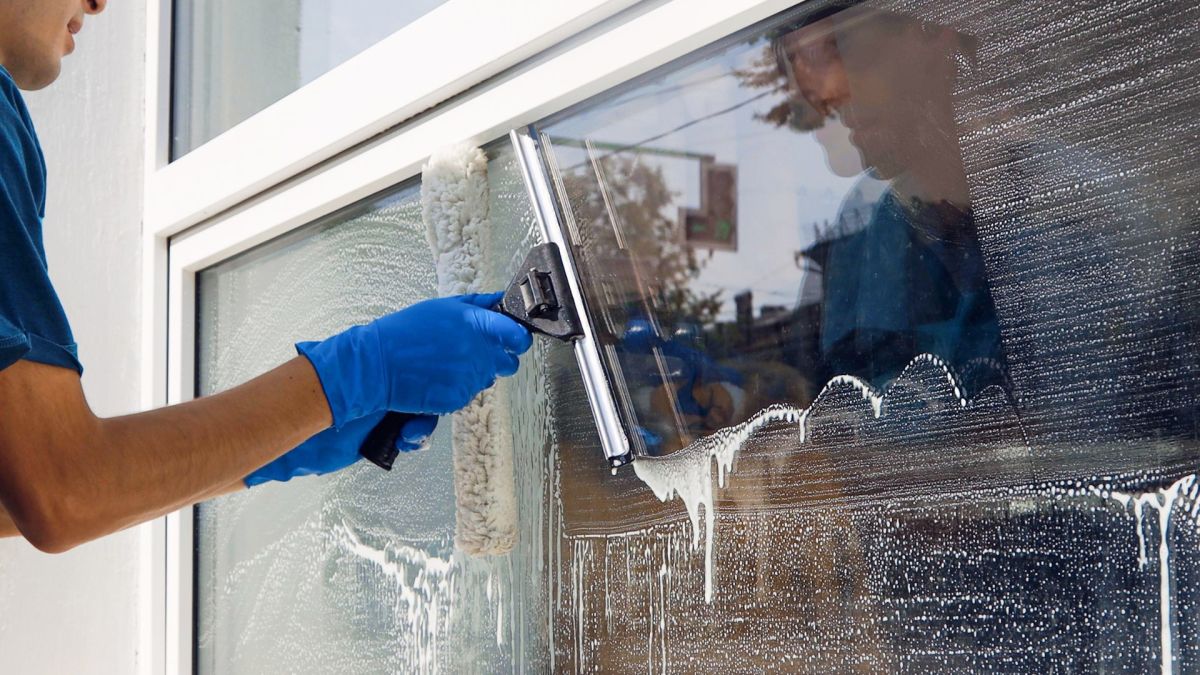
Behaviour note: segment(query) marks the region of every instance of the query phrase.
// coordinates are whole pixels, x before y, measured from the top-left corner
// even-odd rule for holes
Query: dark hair
[[[768,40],[768,65],[773,61],[776,76],[788,83],[791,76],[790,56],[786,52],[783,41],[786,36],[842,12],[858,7],[866,8],[873,17],[916,25],[926,28],[940,25],[925,21],[914,15],[880,8],[864,0],[811,0],[802,6],[802,11],[793,12],[790,16],[761,35]],[[788,96],[786,101],[780,103],[759,117],[777,126],[787,126],[797,131],[810,131],[821,127],[825,122],[825,114],[815,108],[804,97]],[[971,35],[955,30],[961,41],[959,52],[971,66],[976,64],[977,40]]]
[[[787,77],[788,71],[783,61],[786,57],[782,43],[784,37],[796,31],[854,7],[868,5],[861,0],[828,0],[824,2],[813,2],[803,4],[806,9],[811,3],[814,7],[792,20],[785,22],[767,31],[766,36],[770,42],[770,49],[775,57],[777,70],[780,76]],[[962,39],[961,53],[973,64],[976,60],[977,42],[974,36],[954,30]],[[914,16],[876,7],[870,8],[881,16],[926,25],[931,23]]]

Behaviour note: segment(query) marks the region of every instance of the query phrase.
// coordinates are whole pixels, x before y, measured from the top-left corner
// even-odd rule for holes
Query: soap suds
[[[330,532],[339,547],[347,553],[375,566],[382,575],[393,582],[397,593],[397,601],[394,610],[404,621],[414,648],[406,651],[411,660],[407,665],[412,672],[437,672],[442,639],[450,635],[455,583],[463,569],[452,559],[443,559],[410,546],[391,544],[386,550],[371,547],[344,522],[335,525]]]
[[[1098,488],[1092,488],[1088,491],[1097,496],[1115,501],[1132,512],[1138,541],[1138,561],[1140,570],[1148,566],[1148,555],[1145,528],[1147,524],[1144,517],[1147,507],[1157,513],[1160,635],[1160,648],[1161,652],[1160,671],[1164,675],[1174,673],[1173,663],[1174,639],[1171,623],[1173,608],[1171,589],[1170,551],[1168,536],[1172,512],[1182,496],[1193,500],[1192,511],[1193,518],[1198,507],[1196,475],[1192,474],[1178,480],[1168,487],[1154,491],[1137,494]]]
[[[703,512],[705,539],[705,601],[711,601],[713,592],[712,569],[712,555],[715,526],[713,512],[712,461],[717,461],[719,485],[723,488],[726,473],[731,469],[735,455],[745,441],[759,428],[775,422],[798,422],[804,413],[787,406],[773,406],[760,412],[746,422],[698,440],[687,447],[665,458],[652,460],[638,459],[633,464],[637,476],[665,503],[677,495],[683,502],[691,522],[693,547],[697,548],[700,543],[701,508]]]
[[[514,402],[507,424],[520,451],[512,459],[520,513],[518,545],[509,555],[474,558],[454,552],[455,514],[449,434],[438,434],[429,450],[400,457],[391,475],[365,464],[331,476],[302,478],[280,486],[265,486],[202,505],[197,522],[196,654],[199,671],[408,672],[547,672],[554,620],[542,599],[550,586],[543,551],[553,543],[544,521],[554,506],[545,486],[552,484],[551,409],[544,358],[532,352],[502,394]],[[209,275],[202,310],[207,338],[199,352],[204,368],[203,390],[206,394],[236,385],[286,358],[292,347],[278,335],[324,336],[344,325],[368,321],[385,308],[404,306],[434,295],[436,288],[417,186],[386,198],[346,224],[320,229],[279,256],[227,269]],[[480,266],[489,291],[496,277],[508,277],[539,234],[515,160],[501,149],[489,168],[491,220],[507,224],[492,233],[492,251]]]
[[[727,476],[732,472],[736,456],[750,437],[761,428],[775,423],[798,424],[800,444],[808,441],[808,415],[829,391],[849,387],[857,390],[870,407],[875,418],[882,417],[887,391],[879,392],[862,379],[849,375],[840,375],[830,380],[807,409],[779,404],[765,408],[744,422],[695,441],[686,447],[665,457],[639,458],[632,463],[636,474],[663,503],[677,496],[683,501],[691,523],[694,549],[699,547],[701,523],[703,519],[705,551],[705,601],[711,603],[713,595],[713,557],[715,530],[712,466],[716,462],[718,487],[725,487]],[[901,379],[919,363],[929,363],[941,368],[953,393],[963,408],[970,405],[958,380],[943,359],[923,353],[912,360],[897,379]]]

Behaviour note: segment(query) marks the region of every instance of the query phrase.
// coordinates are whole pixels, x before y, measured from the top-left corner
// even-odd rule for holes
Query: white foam
[[[1134,518],[1139,545],[1138,556],[1139,568],[1145,569],[1148,564],[1147,546],[1144,529],[1146,525],[1144,516],[1147,506],[1157,513],[1159,580],[1160,648],[1160,672],[1165,675],[1173,673],[1173,633],[1171,627],[1172,604],[1170,569],[1170,550],[1168,542],[1168,533],[1172,512],[1181,496],[1195,498],[1196,474],[1183,477],[1168,487],[1154,491],[1137,494],[1093,488],[1089,491],[1098,496],[1116,501],[1131,512]]]
[[[713,595],[713,557],[715,530],[712,466],[716,462],[718,487],[725,487],[727,476],[732,472],[736,456],[750,437],[761,428],[770,424],[785,423],[798,425],[800,444],[808,440],[808,417],[810,412],[831,390],[848,387],[856,389],[869,404],[875,418],[882,417],[887,391],[881,392],[860,378],[849,375],[840,375],[830,380],[808,408],[802,409],[785,405],[775,405],[764,409],[742,423],[697,440],[685,448],[665,457],[634,460],[633,465],[636,474],[663,503],[677,496],[683,501],[692,526],[694,549],[699,547],[701,523],[703,519],[705,550],[705,600],[711,602]],[[912,360],[897,379],[901,379],[919,363],[930,363],[941,368],[961,406],[965,408],[970,402],[963,396],[965,391],[943,359],[923,353]]]
[[[408,654],[412,660],[408,665],[413,672],[432,672],[437,670],[441,639],[450,634],[454,594],[454,581],[462,571],[452,558],[441,558],[409,546],[391,545],[385,550],[375,548],[366,543],[345,523],[337,523],[330,532],[334,540],[344,551],[376,566],[383,575],[393,581],[398,595],[397,611],[402,613],[415,647]]]

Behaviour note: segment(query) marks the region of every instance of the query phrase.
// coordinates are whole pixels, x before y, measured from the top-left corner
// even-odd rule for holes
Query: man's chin
[[[14,80],[20,89],[27,91],[37,91],[47,87],[57,80],[61,73],[62,64],[61,59],[51,59],[33,68],[19,68],[11,73]]]
[[[850,178],[855,177],[863,173],[865,169],[863,164],[857,153],[837,152],[826,152],[826,164],[828,169],[836,176],[843,178]]]

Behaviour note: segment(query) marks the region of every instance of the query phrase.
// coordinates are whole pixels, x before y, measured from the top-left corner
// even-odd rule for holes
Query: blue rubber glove
[[[310,360],[320,380],[332,414],[334,426],[340,428],[352,420],[387,410],[423,414],[446,414],[465,407],[480,392],[492,386],[497,376],[513,375],[519,367],[518,356],[529,349],[533,340],[528,330],[510,318],[491,309],[502,299],[502,293],[457,296],[424,301],[365,325],[353,327],[322,342],[299,342],[296,349]]]
[[[684,325],[677,329],[674,335],[664,340],[656,335],[649,321],[639,316],[629,320],[621,339],[621,345],[625,352],[636,355],[651,355],[654,349],[660,350],[666,367],[665,375],[672,381],[691,385],[698,379],[704,382],[727,382],[740,386],[743,379],[741,373],[732,368],[718,365],[708,354],[695,348],[699,327]],[[647,370],[644,374],[651,378],[660,378],[659,372]]]
[[[347,422],[341,429],[331,428],[319,433],[285,454],[246,477],[243,482],[249,487],[270,481],[286,481],[296,476],[311,475],[321,475],[334,472],[349,466],[361,459],[359,449],[369,433],[383,417],[383,412]],[[410,420],[405,424],[397,441],[397,449],[403,452],[419,451],[426,443],[439,422],[436,415],[421,415]]]

